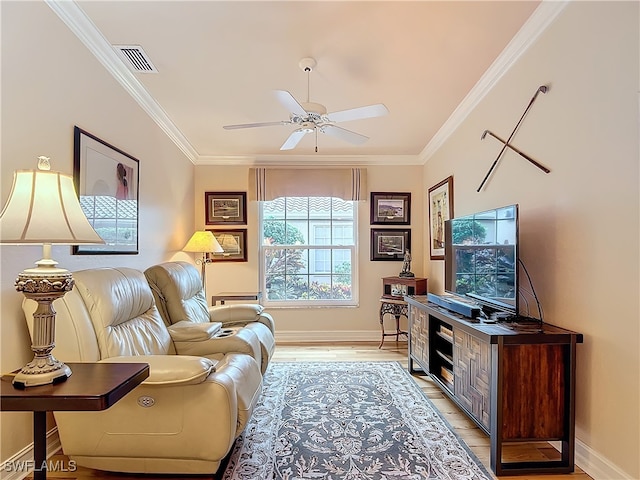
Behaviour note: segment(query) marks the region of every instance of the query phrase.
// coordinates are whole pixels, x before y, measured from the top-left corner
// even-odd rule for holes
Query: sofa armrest
[[[224,323],[237,320],[251,321],[255,321],[265,308],[261,305],[257,304],[235,304],[233,305],[209,306],[209,313],[212,321]]]
[[[217,362],[207,358],[192,356],[170,355],[138,355],[136,356],[126,356],[112,357],[99,361],[102,363],[147,363],[149,366],[149,376],[141,383],[145,385],[177,386],[175,385],[193,385],[202,383],[215,369]]]
[[[253,357],[260,365],[261,361],[261,348],[258,337],[251,330],[242,328],[228,331],[223,330],[221,334],[212,338],[201,341],[195,341],[183,342],[179,341],[173,342],[178,355],[209,356],[218,354],[243,353]]]
[[[197,323],[185,320],[184,320],[167,327],[171,337],[174,342],[181,342],[200,341],[207,340],[214,337],[219,331],[223,324],[219,322],[203,323]]]
[[[212,322],[221,322],[223,327],[227,327],[243,325],[253,322],[259,322],[265,324],[274,334],[275,330],[275,324],[272,316],[264,311],[264,306],[257,304],[233,304],[235,305],[213,306],[209,306],[209,314]]]

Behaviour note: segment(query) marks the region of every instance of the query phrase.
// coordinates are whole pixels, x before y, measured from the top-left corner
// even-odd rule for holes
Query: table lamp
[[[183,249],[183,251],[189,252],[202,253],[202,259],[196,259],[196,264],[201,264],[201,270],[203,289],[206,293],[205,280],[205,268],[207,263],[211,262],[211,260],[207,258],[206,253],[221,253],[224,251],[211,231],[196,231],[192,236]]]
[[[34,357],[14,378],[13,385],[19,388],[56,383],[66,380],[72,373],[69,367],[54,357],[51,352],[55,346],[55,311],[51,303],[73,288],[74,282],[71,272],[56,266],[57,262],[51,258],[51,244],[73,245],[82,244],[99,244],[104,242],[92,227],[82,211],[71,176],[50,170],[49,158],[40,156],[37,170],[19,170],[15,172],[9,198],[0,215],[0,244],[43,244],[43,258],[35,263],[37,268],[27,269],[20,273],[15,283],[16,289],[37,302],[37,308],[33,315],[32,346]]]

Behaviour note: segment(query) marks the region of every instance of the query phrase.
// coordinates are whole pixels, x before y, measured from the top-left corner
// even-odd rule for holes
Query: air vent
[[[134,72],[141,73],[159,73],[155,67],[141,46],[137,45],[114,45],[114,47],[121,57]]]

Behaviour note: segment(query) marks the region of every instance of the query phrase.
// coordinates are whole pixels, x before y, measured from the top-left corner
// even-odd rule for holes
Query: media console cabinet
[[[570,473],[574,471],[575,431],[575,378],[576,344],[584,341],[581,334],[550,325],[537,322],[503,323],[484,323],[447,310],[428,301],[426,296],[405,296],[409,309],[409,349],[408,366],[410,373],[425,372],[490,438],[490,452],[491,467],[496,475],[544,473]],[[538,441],[560,442],[559,459],[541,461],[503,461],[503,445],[510,443]]]

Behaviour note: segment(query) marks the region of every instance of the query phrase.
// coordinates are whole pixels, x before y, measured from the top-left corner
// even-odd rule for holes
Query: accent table
[[[378,348],[380,349],[383,345],[386,336],[396,336],[396,342],[398,342],[400,335],[408,336],[408,332],[400,330],[400,317],[403,316],[408,319],[408,307],[406,301],[390,299],[383,296],[380,299],[381,304],[380,311],[381,340]],[[392,314],[395,318],[396,330],[392,333],[385,333],[384,324],[384,318],[385,314]]]
[[[256,301],[260,301],[262,297],[262,292],[220,292],[211,296],[211,302],[214,307],[219,299],[221,305],[225,305],[225,301],[241,301],[245,300]]]
[[[386,336],[395,336],[397,343],[400,335],[404,335],[408,337],[408,332],[400,330],[400,317],[403,316],[408,319],[408,310],[407,303],[404,299],[404,295],[417,295],[426,294],[427,286],[427,279],[418,277],[404,277],[396,276],[394,277],[383,277],[383,293],[380,299],[381,304],[380,309],[380,323],[382,335],[379,348],[382,348]],[[394,315],[396,328],[394,333],[385,333],[384,322],[384,315],[389,314]]]
[[[45,480],[47,471],[46,456],[46,412],[51,411],[95,411],[106,410],[130,392],[149,376],[149,366],[145,363],[67,363],[73,374],[64,382],[21,389],[13,387],[11,375],[4,375],[0,382],[0,411],[33,411],[34,419],[34,480]]]

